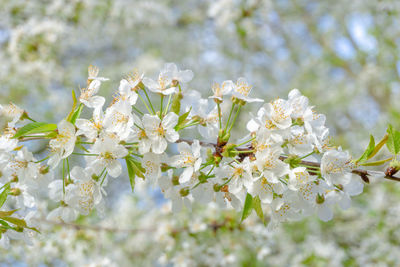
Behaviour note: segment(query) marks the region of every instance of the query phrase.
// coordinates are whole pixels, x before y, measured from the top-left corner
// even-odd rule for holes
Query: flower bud
[[[172,184],[175,186],[180,184],[179,181],[179,176],[176,176],[176,175],[172,177]]]
[[[39,170],[40,174],[44,174],[43,175],[48,173],[49,171],[49,166],[41,166]]]
[[[190,191],[188,188],[182,188],[179,192],[182,197],[184,197],[188,195]]]
[[[97,182],[97,180],[98,182],[100,178],[101,177],[95,174],[92,174],[91,178]]]
[[[219,192],[221,189],[221,185],[217,184],[214,184],[213,188],[215,192]]]
[[[9,194],[13,196],[18,196],[23,192],[18,188],[13,188],[11,189]]]
[[[316,198],[316,202],[317,204],[321,204],[324,203],[325,199],[324,195],[318,194],[317,194]]]

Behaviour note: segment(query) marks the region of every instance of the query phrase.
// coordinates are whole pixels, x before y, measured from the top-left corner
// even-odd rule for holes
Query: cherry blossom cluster
[[[305,97],[296,88],[290,92],[287,100],[276,99],[262,105],[256,114],[248,121],[246,134],[234,141],[231,137],[236,122],[240,121],[240,110],[248,103],[261,103],[265,100],[250,97],[252,87],[245,78],[214,83],[211,87],[213,94],[205,99],[196,91],[186,88],[193,77],[192,71],[179,69],[174,63],[167,63],[155,80],[138,71],[126,75],[120,82],[118,89],[111,102],[106,105],[106,99],[98,94],[101,84],[109,79],[99,76],[99,68],[90,65],[86,88],[81,88],[80,97],[73,96],[74,103],[70,113],[57,124],[36,122],[22,109],[13,104],[0,106],[0,114],[6,125],[0,139],[0,164],[1,168],[0,185],[0,243],[6,247],[11,239],[27,239],[38,229],[31,227],[30,220],[36,217],[38,200],[43,192],[58,205],[47,216],[48,220],[74,221],[79,214],[87,215],[94,210],[102,212],[108,179],[118,179],[126,168],[133,190],[136,179],[142,179],[153,185],[158,185],[165,197],[172,201],[172,210],[178,213],[183,207],[190,208],[193,202],[204,204],[214,202],[222,208],[232,208],[243,212],[243,220],[254,210],[261,219],[269,218],[269,224],[271,228],[284,221],[297,220],[315,213],[325,222],[332,218],[332,208],[337,204],[344,209],[349,207],[352,196],[360,194],[364,188],[360,180],[352,177],[352,171],[357,166],[348,153],[329,145],[325,116],[317,113]],[[48,140],[48,151],[38,159],[28,149],[26,141]],[[70,165],[71,159],[84,159],[79,166]],[[93,115],[89,119],[81,118],[83,109]],[[33,121],[27,124],[20,123],[26,120]]]

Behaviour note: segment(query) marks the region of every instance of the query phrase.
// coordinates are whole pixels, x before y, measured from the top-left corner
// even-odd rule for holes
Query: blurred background
[[[44,1],[0,0],[0,103],[13,102],[25,109],[37,120],[58,122],[69,111],[71,104],[71,91],[85,85],[88,65],[93,64],[100,68],[100,75],[111,79],[103,83],[100,94],[110,96],[117,90],[120,78],[135,68],[145,72],[147,76],[155,77],[165,62],[176,62],[180,68],[193,70],[195,76],[188,89],[199,90],[204,98],[210,93],[212,83],[244,76],[253,84],[253,96],[263,98],[267,102],[278,97],[285,98],[291,89],[297,88],[308,97],[318,112],[326,114],[333,142],[349,149],[356,158],[367,145],[371,133],[379,139],[384,135],[388,121],[400,129],[400,84],[399,80],[400,2],[387,0],[336,0],[283,0],[279,1],[257,0],[229,0],[189,1],[167,0],[148,1],[108,0],[62,0]],[[93,266],[153,265],[204,266],[230,264],[236,266],[399,266],[400,238],[400,184],[387,181],[371,181],[372,185],[366,186],[364,195],[354,198],[352,209],[336,213],[333,222],[323,223],[314,218],[284,225],[274,233],[266,232],[265,227],[254,218],[244,225],[238,225],[234,214],[228,212],[221,214],[211,207],[197,207],[195,211],[175,217],[165,210],[168,205],[147,194],[147,189],[139,186],[137,192],[121,191],[128,179],[122,176],[109,194],[116,196],[110,203],[105,220],[100,221],[109,228],[98,230],[73,226],[47,225],[48,229],[31,247],[20,246],[6,252],[0,250],[0,258],[5,265],[17,262],[22,265],[69,265],[98,264]],[[79,224],[88,225],[100,222],[94,214],[92,218],[81,218]],[[140,231],[132,230],[153,224],[155,229]],[[255,113],[258,106],[246,106],[246,110]],[[150,198],[145,204],[139,201],[140,197]]]

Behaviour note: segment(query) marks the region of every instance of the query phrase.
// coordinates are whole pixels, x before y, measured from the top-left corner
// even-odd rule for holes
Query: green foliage
[[[135,185],[135,177],[137,176],[144,179],[144,175],[145,171],[141,165],[140,162],[136,161],[136,160],[129,156],[128,155],[125,159],[129,177],[130,182],[132,190],[133,192]]]
[[[25,136],[30,134],[39,133],[44,133],[53,131],[57,129],[57,125],[55,124],[51,124],[43,122],[33,122],[26,125],[19,129],[15,135],[14,134],[13,138],[17,138]]]
[[[364,152],[360,157],[360,158],[355,161],[357,162],[361,162],[361,163],[369,159],[371,155],[374,151],[375,147],[375,143],[374,138],[371,134],[370,136],[370,140],[369,144],[367,148]]]
[[[3,191],[0,194],[0,209],[3,206],[7,198],[8,194],[10,190],[10,183],[7,183],[4,187]]]
[[[400,132],[396,130],[393,129],[392,125],[389,124],[387,131],[388,135],[388,138],[386,143],[388,150],[392,153],[396,155],[400,152]]]
[[[260,200],[259,196],[257,196],[253,198],[253,208],[258,216],[262,221],[265,225],[265,220],[261,204],[261,200]]]
[[[183,128],[184,128],[187,122],[187,118],[191,111],[191,107],[189,111],[185,113],[180,116],[179,117],[177,125],[175,126],[175,130],[178,131]]]
[[[253,206],[253,197],[248,193],[247,193],[243,210],[242,214],[241,221],[243,221],[251,214]]]

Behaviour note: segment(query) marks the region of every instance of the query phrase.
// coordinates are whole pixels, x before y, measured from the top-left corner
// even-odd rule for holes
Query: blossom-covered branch
[[[371,175],[376,176],[377,172],[361,169],[360,166],[379,166],[391,161],[387,171],[377,175],[393,180],[400,180],[393,175],[400,169],[396,157],[400,150],[400,133],[389,126],[388,133],[377,145],[372,135],[368,148],[360,158],[353,160],[349,153],[329,144],[329,131],[325,124],[325,116],[316,112],[309,104],[309,100],[295,88],[290,92],[287,100],[277,99],[262,105],[255,116],[251,115],[246,127],[238,128],[242,108],[249,103],[260,103],[265,101],[251,96],[252,87],[245,78],[214,83],[211,88],[213,94],[204,100],[198,92],[186,88],[193,77],[192,71],[179,69],[174,63],[167,63],[154,80],[137,71],[127,75],[120,82],[119,87],[110,104],[105,108],[106,99],[98,94],[101,84],[109,79],[99,76],[99,68],[90,65],[88,72],[87,86],[82,89],[78,98],[73,91],[73,104],[69,113],[58,124],[34,121],[27,112],[13,104],[0,106],[1,118],[7,122],[0,140],[0,165],[1,169],[0,192],[0,242],[7,247],[10,239],[29,239],[33,232],[40,230],[34,220],[38,215],[38,192],[43,191],[58,205],[46,216],[49,221],[59,220],[68,223],[75,220],[79,214],[88,215],[94,210],[101,210],[105,201],[106,187],[110,178],[118,178],[126,167],[131,186],[134,191],[136,178],[143,179],[150,184],[158,185],[164,196],[172,202],[172,211],[178,212],[185,207],[190,209],[194,201],[203,204],[214,202],[221,208],[233,208],[242,213],[242,221],[254,211],[263,221],[268,217],[270,230],[282,222],[296,220],[316,213],[324,222],[333,218],[333,208],[337,203],[343,210],[350,206],[352,196],[360,194],[364,184],[352,176],[359,175],[366,183]],[[25,146],[26,141],[47,140],[49,151],[43,155],[35,155]],[[385,145],[394,156],[384,160],[370,161]],[[91,118],[81,118],[83,109],[90,109]],[[73,161],[81,164],[72,166]]]

